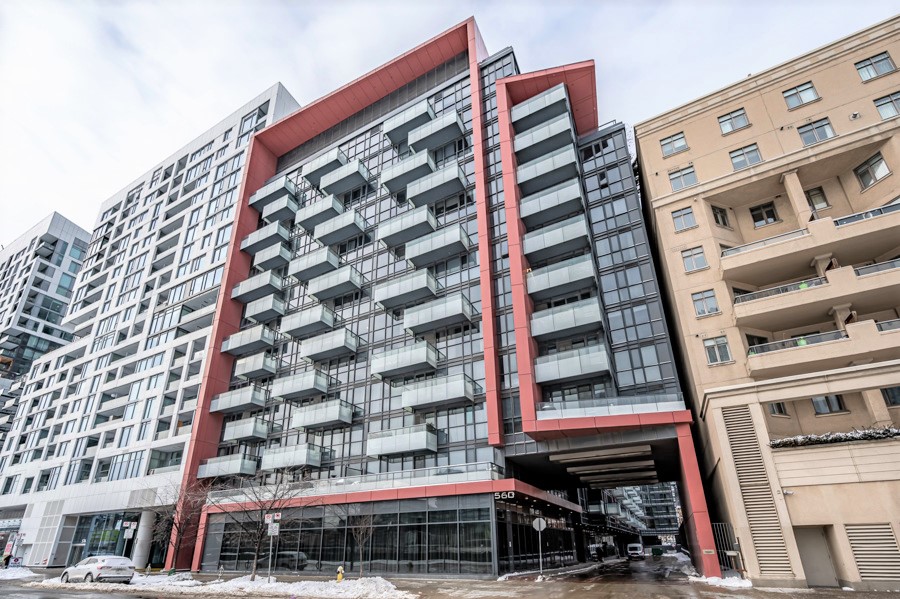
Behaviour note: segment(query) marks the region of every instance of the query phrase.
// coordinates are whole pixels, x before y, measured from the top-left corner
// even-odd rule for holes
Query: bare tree
[[[246,538],[253,550],[253,559],[251,567],[251,582],[256,577],[260,552],[269,539],[268,528],[265,518],[267,514],[281,512],[296,493],[296,487],[290,480],[290,476],[284,474],[277,476],[275,482],[269,483],[265,474],[260,474],[253,478],[243,481],[240,487],[227,484],[217,486],[210,491],[206,499],[208,513],[223,513],[227,520],[239,528],[242,540]],[[235,509],[235,504],[240,504],[240,509]]]
[[[361,579],[364,575],[364,555],[366,546],[372,538],[374,530],[374,516],[371,514],[365,514],[352,517],[348,523],[351,527],[351,531],[359,552],[359,573]]]
[[[202,481],[196,480],[185,482],[178,480],[154,489],[155,499],[152,506],[148,508],[155,513],[153,532],[153,541],[166,547],[171,554],[169,562],[174,566],[177,562],[182,546],[192,546],[197,539],[198,527],[198,517],[207,500],[208,488]]]

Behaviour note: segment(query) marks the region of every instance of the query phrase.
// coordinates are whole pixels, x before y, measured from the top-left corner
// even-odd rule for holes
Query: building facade
[[[686,374],[700,426],[705,480],[715,497],[720,517],[733,533],[719,550],[735,552],[735,565],[761,584],[895,588],[900,584],[898,447],[894,426],[900,423],[900,256],[900,181],[890,175],[900,166],[900,75],[900,19],[895,18],[833,43],[635,126],[646,213],[653,227]]]
[[[240,521],[258,517],[260,503],[248,499],[247,488],[285,489],[273,562],[279,570],[327,570],[358,559],[357,523],[371,516],[372,540],[361,558],[370,572],[494,574],[536,566],[539,552],[555,565],[584,560],[586,548],[618,520],[627,497],[635,539],[647,525],[637,507],[638,486],[678,481],[686,536],[699,568],[712,576],[719,573],[692,437],[666,326],[623,124],[598,124],[595,73],[592,61],[521,75],[511,48],[489,56],[472,18],[253,135],[203,371],[184,471],[185,487],[198,478],[217,487],[200,518],[200,539],[193,554],[170,555],[170,563],[196,570],[245,569],[268,556]],[[540,516],[546,523],[540,552],[533,521]]]
[[[90,239],[81,234],[71,242],[53,228],[27,251],[49,257],[34,268],[73,272],[67,264],[83,263],[76,281],[41,287],[43,294],[64,288],[74,294],[62,327],[75,335],[70,343],[35,359],[20,390],[0,455],[0,521],[15,538],[14,553],[31,566],[62,566],[88,555],[111,552],[131,556],[139,566],[163,561],[164,548],[151,546],[156,507],[171,501],[181,482],[182,456],[187,452],[220,282],[223,278],[239,188],[243,178],[251,134],[298,107],[293,98],[278,83],[153,168],[104,203]]]

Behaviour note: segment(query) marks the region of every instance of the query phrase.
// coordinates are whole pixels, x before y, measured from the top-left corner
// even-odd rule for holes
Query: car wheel
[[[87,573],[84,578],[84,582],[90,583],[94,581],[93,575],[91,573]]]
[[[60,579],[63,584],[64,582],[64,584],[69,582],[69,574],[64,572],[61,576]]]

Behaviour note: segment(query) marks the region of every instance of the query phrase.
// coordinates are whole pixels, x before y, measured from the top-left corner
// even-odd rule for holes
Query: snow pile
[[[795,447],[855,441],[889,439],[900,436],[900,428],[892,426],[874,427],[853,430],[848,432],[831,432],[818,435],[801,435],[769,441],[770,448],[780,448]]]
[[[279,597],[300,597],[311,599],[415,599],[415,595],[399,590],[390,582],[380,577],[370,577],[359,579],[346,579],[340,583],[334,580],[322,581],[277,582],[276,578],[257,577],[253,582],[248,575],[225,581],[218,580],[205,583],[191,579],[190,575],[162,576],[136,576],[127,587],[102,583],[61,583],[59,577],[28,585],[48,588],[110,592],[132,591],[141,593],[156,592],[174,595],[219,595],[241,597],[250,596]]]
[[[750,580],[733,577],[724,578],[716,577],[702,577],[690,576],[689,579],[692,582],[699,582],[714,586],[734,589],[751,588],[753,586]]]
[[[37,575],[27,568],[21,567],[13,567],[15,568],[0,569],[0,580],[11,580],[22,579],[37,576]]]
[[[671,557],[675,558],[679,562],[692,563],[691,557],[679,551],[674,552],[668,552],[664,554],[667,557]]]

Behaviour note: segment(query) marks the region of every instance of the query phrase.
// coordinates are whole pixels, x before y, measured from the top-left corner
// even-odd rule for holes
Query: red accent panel
[[[721,571],[715,551],[715,544],[698,464],[689,423],[677,423],[676,427],[682,476],[680,483],[684,521],[690,538],[690,543],[693,553],[693,560],[701,574],[708,577],[721,576]]]
[[[208,520],[208,513],[205,507],[199,516],[198,532],[190,567],[193,572],[199,572],[201,567],[203,547],[206,539],[206,531]],[[169,559],[167,555],[166,569],[173,567],[169,562]]]
[[[503,84],[507,88],[511,105],[518,104],[561,83],[565,83],[568,91],[577,132],[580,136],[594,131],[599,127],[598,118],[595,66],[593,59],[568,65],[523,74],[502,79]]]

